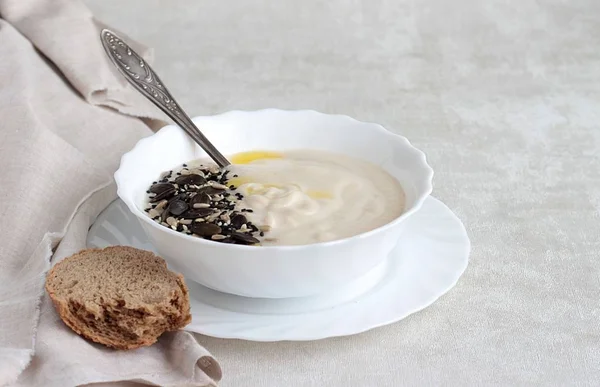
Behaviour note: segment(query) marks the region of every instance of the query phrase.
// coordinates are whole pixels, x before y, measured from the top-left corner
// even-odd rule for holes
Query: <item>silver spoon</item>
[[[118,36],[108,29],[102,29],[101,34],[101,40],[107,54],[120,73],[128,80],[131,85],[158,107],[187,133],[216,163],[221,169],[231,164],[201,132],[170,94],[159,78],[146,62]]]

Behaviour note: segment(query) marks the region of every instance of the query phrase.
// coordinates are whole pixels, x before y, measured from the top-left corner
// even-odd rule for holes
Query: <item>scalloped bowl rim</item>
[[[139,140],[132,149],[122,156],[119,168],[113,175],[117,185],[117,194],[135,216],[154,228],[188,240],[194,243],[205,244],[212,246],[218,245],[222,248],[242,251],[248,249],[279,250],[298,250],[315,247],[327,247],[342,244],[351,240],[362,239],[386,230],[404,221],[421,208],[425,200],[432,193],[434,172],[427,162],[425,153],[412,145],[406,137],[392,132],[381,125],[376,123],[360,121],[347,115],[339,114],[328,114],[309,109],[301,110],[288,110],[269,108],[257,110],[233,110],[213,115],[191,117],[192,121],[208,117],[213,118],[231,116],[238,114],[265,114],[269,112],[300,114],[309,114],[332,117],[370,126],[381,134],[387,136],[393,141],[407,146],[412,152],[417,154],[428,174],[422,178],[427,183],[424,191],[419,194],[412,206],[390,222],[371,230],[352,236],[336,240],[299,245],[282,245],[252,246],[232,244],[225,244],[183,234],[158,224],[141,211],[135,203],[125,199],[122,193],[122,186],[119,182],[122,171],[121,167],[128,159],[133,157],[135,152],[149,142],[153,142],[174,130],[183,130],[173,124],[162,126],[157,132]]]

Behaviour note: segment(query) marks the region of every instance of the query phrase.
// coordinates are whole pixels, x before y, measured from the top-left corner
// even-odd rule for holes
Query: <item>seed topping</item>
[[[184,164],[181,168],[163,173],[158,180],[153,182],[147,191],[149,205],[146,211],[149,217],[163,226],[182,233],[222,243],[250,245],[258,245],[261,241],[256,237],[263,237],[270,228],[266,226],[257,226],[250,222],[243,213],[252,213],[252,208],[239,208],[237,203],[245,197],[233,185],[228,184],[230,171],[226,170],[222,171],[215,166],[191,166]]]

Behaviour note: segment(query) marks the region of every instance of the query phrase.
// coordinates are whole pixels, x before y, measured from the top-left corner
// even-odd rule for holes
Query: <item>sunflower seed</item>
[[[260,243],[260,241],[252,236],[248,234],[235,231],[231,233],[231,237],[236,240],[245,244],[255,244]]]
[[[191,205],[200,204],[209,204],[211,199],[209,195],[205,192],[199,192],[193,196],[190,201]],[[203,207],[198,207],[201,208]]]
[[[231,223],[236,229],[240,229],[247,221],[246,217],[244,215],[238,214],[231,218]]]
[[[222,184],[218,183],[214,183],[210,185],[213,186],[211,187],[221,190],[227,190],[228,188],[228,187]]]
[[[208,216],[214,212],[214,210],[210,208],[197,208],[199,209],[195,209],[189,210],[180,215],[182,216],[181,217],[188,219],[203,218],[207,216]]]
[[[175,200],[169,204],[169,206],[167,209],[170,213],[176,216],[178,216],[187,211],[189,207],[187,203],[186,203],[182,200]]]
[[[167,199],[171,197],[176,194],[176,189],[171,185],[172,186],[168,188],[155,195],[154,197],[150,198],[150,202],[153,203],[163,200],[163,199]]]
[[[157,211],[161,211],[165,208],[168,203],[168,200],[162,200],[157,204],[155,208]]]
[[[153,184],[149,189],[150,193],[159,194],[166,190],[167,190],[173,187],[173,185],[169,183],[155,183],[157,184]]]
[[[218,226],[214,224],[208,223],[196,223],[196,222],[191,225],[191,230],[196,234],[203,237],[209,237],[213,235],[218,234],[221,232],[221,228]]]
[[[203,177],[199,175],[194,174],[190,174],[188,175],[184,175],[180,176],[175,179],[175,183],[179,184],[180,185],[201,185],[206,183],[206,179]]]

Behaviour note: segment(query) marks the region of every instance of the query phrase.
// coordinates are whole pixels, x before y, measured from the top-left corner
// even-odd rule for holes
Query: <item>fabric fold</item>
[[[138,140],[152,133],[147,124],[156,127],[162,125],[161,112],[129,86],[113,69],[102,48],[99,38],[100,25],[83,5],[75,0],[0,0],[0,153],[0,216],[7,221],[0,222],[0,234],[4,237],[0,249],[0,385],[24,385],[65,386],[127,381],[161,385],[213,386],[221,377],[219,364],[189,333],[181,331],[164,335],[156,345],[134,351],[118,352],[91,343],[76,335],[61,322],[44,292],[45,273],[53,263],[85,247],[86,234],[95,217],[116,197],[112,175],[118,167],[122,154],[131,149]],[[149,51],[128,38],[128,42],[148,58]]]
[[[76,335],[61,321],[48,297],[44,294],[41,306],[40,321],[36,339],[36,350],[32,363],[19,377],[16,386],[73,386],[93,383],[132,382],[165,386],[216,386],[216,382],[221,378],[220,366],[208,351],[198,344],[191,334],[183,331],[165,333],[154,346],[127,351],[117,351],[85,340]],[[57,262],[76,251],[85,248],[88,228],[100,211],[114,199],[116,188],[114,183],[98,190],[82,203],[65,231],[53,256],[53,261]],[[56,352],[68,347],[68,351]]]
[[[101,29],[109,27],[94,18],[91,12],[80,1],[64,0],[0,0],[0,16],[17,29],[40,51],[55,65],[75,89],[91,104],[107,106],[129,115],[165,121],[165,116],[144,97],[134,90],[122,76],[118,75],[106,56],[99,38]],[[119,31],[112,29],[130,44],[132,48],[150,62],[154,56],[152,50],[138,43]]]

